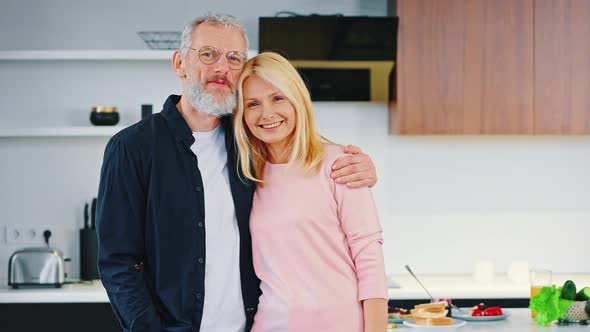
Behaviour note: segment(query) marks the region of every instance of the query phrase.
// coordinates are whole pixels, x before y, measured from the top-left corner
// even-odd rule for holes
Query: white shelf
[[[123,126],[100,126],[92,127],[89,126],[85,127],[55,127],[33,128],[0,128],[0,138],[35,137],[109,137],[115,134],[124,128]]]
[[[24,50],[22,51],[0,51],[0,60],[24,61],[31,60],[171,60],[173,50]]]
[[[50,60],[54,60],[58,61],[63,60],[162,60],[171,61],[174,50],[19,50],[14,51],[0,51],[0,61],[27,61]],[[248,58],[255,56],[258,52],[254,50],[248,50]]]

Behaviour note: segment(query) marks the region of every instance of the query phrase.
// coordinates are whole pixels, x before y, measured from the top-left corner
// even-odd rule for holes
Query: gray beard
[[[233,110],[236,106],[237,102],[235,92],[218,101],[211,95],[204,91],[204,84],[200,82],[189,82],[188,91],[188,99],[192,106],[199,111],[212,115],[219,116],[233,112]]]

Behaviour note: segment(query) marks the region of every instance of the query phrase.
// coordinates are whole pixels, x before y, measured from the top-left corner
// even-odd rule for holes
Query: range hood
[[[308,86],[314,101],[384,101],[391,100],[392,83],[394,78],[392,73],[396,57],[398,17],[356,17],[311,15],[311,16],[275,17],[260,17],[259,22],[259,51],[273,51],[283,55],[298,69]]]

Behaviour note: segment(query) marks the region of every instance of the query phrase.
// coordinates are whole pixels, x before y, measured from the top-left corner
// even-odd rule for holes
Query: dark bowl
[[[93,107],[90,117],[91,123],[98,126],[110,126],[115,125],[119,122],[120,118],[119,114],[116,107]]]

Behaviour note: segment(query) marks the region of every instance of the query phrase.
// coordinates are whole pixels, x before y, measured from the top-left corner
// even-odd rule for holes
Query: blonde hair
[[[288,162],[301,161],[305,172],[316,172],[321,164],[325,140],[318,133],[315,124],[312,104],[309,92],[297,70],[293,67],[287,59],[274,52],[263,52],[247,62],[237,84],[238,98],[238,106],[234,114],[234,129],[235,137],[238,148],[238,165],[245,176],[263,186],[264,174],[264,166],[268,159],[268,153],[264,143],[255,137],[247,127],[244,117],[244,103],[243,86],[246,79],[250,77],[257,77],[268,82],[277,88],[292,104],[295,110],[295,128],[288,146],[291,150]]]

